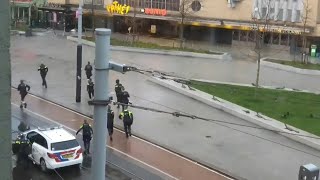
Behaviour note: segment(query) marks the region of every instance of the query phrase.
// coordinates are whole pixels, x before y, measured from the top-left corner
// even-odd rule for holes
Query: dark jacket
[[[88,63],[85,67],[86,74],[92,74],[92,69],[93,69],[91,65],[89,64]]]
[[[40,68],[39,66],[38,71],[40,71],[40,75],[42,76],[46,76],[46,75],[48,71],[48,67],[42,64],[41,66],[40,64]]]
[[[83,136],[90,136],[90,138],[93,133],[93,130],[91,126],[89,126],[91,125],[87,123],[83,123],[83,124],[80,128],[76,133],[76,135],[82,130],[83,132]]]
[[[94,91],[94,83],[92,81],[88,83],[87,86],[87,91],[92,92]]]
[[[108,129],[112,129],[114,126],[114,113],[111,109],[110,111],[108,111],[107,127]]]
[[[117,96],[120,95],[122,88],[123,87],[121,83],[117,84],[115,86],[115,92]]]
[[[17,89],[20,93],[21,94],[28,94],[26,93],[30,90],[30,86],[26,84],[23,83],[19,84],[19,85]]]
[[[127,123],[131,125],[133,122],[133,114],[132,112],[128,110],[124,110],[124,111],[120,113],[119,118],[123,120],[125,124],[126,123]]]
[[[128,92],[127,91],[123,91],[121,97],[121,102],[127,104],[129,103],[129,98],[130,96]]]

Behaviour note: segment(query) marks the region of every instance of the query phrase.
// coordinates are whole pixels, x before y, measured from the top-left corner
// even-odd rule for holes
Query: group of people
[[[123,122],[125,134],[127,138],[131,135],[131,126],[133,123],[133,113],[128,110],[128,104],[130,103],[129,99],[130,97],[129,93],[125,90],[124,86],[120,82],[118,78],[116,81],[115,89],[117,100],[113,105],[117,104],[117,108],[120,108],[120,104],[122,107],[122,111],[119,115],[119,117]],[[85,154],[90,154],[90,142],[92,138],[93,130],[90,124],[85,119],[84,122],[80,128],[76,133],[76,136],[82,130],[83,139],[85,150]],[[92,71],[93,69],[89,61],[84,69],[86,74],[88,83],[87,84],[87,89],[90,100],[94,97],[94,84],[92,78]],[[20,108],[26,108],[27,104],[24,100],[26,96],[30,90],[30,86],[24,82],[26,81],[21,80],[17,90],[20,92],[21,98],[21,103]],[[112,110],[110,105],[108,105],[107,112],[107,127],[109,136],[111,141],[113,141],[113,136],[112,138],[114,126],[114,111]],[[47,88],[46,76],[48,72],[48,67],[42,63],[38,68],[42,81],[42,87]]]
[[[132,112],[128,110],[129,98],[130,96],[118,79],[116,81],[115,90],[117,98],[117,102],[114,103],[117,104],[117,108],[120,108],[120,104],[122,107],[122,111],[119,115],[119,120],[120,118],[123,122],[123,123],[125,134],[127,138],[132,135],[131,132],[131,126],[133,123],[133,114]],[[93,132],[93,130],[91,126],[87,121],[88,120],[84,120],[84,122],[80,128],[77,132],[76,135],[82,130],[83,131],[82,135],[85,149],[85,154],[90,154],[90,142],[92,138]],[[107,127],[110,140],[111,141],[113,141],[114,117],[115,117],[114,112],[109,104],[107,107]]]

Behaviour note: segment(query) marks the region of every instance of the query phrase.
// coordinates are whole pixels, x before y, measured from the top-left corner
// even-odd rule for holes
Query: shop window
[[[275,19],[282,21],[283,17],[283,9],[279,9],[279,12],[276,16],[278,17]]]
[[[286,21],[290,21],[291,22],[292,15],[292,11],[293,10],[289,9],[287,11],[287,16]]]
[[[279,36],[281,36],[277,33],[273,33],[272,39],[273,37],[272,42],[272,44],[279,45]]]
[[[299,22],[301,21],[301,11],[300,10],[296,10],[296,20],[294,21]]]
[[[288,44],[288,34],[281,34],[281,40],[280,44],[283,45],[287,46]]]
[[[239,30],[234,30],[233,33],[233,40],[238,41],[239,41]]]
[[[174,11],[179,11],[180,1],[181,0],[166,0],[166,6],[167,10]]]
[[[240,31],[240,41],[247,41],[247,36],[248,38],[247,33],[249,32],[245,31]]]
[[[256,31],[250,31],[248,35],[248,41],[253,42],[255,42],[255,35]]]

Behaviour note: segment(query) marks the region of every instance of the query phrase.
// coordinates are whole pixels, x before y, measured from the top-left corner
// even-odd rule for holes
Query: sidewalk
[[[188,40],[190,41],[186,41],[185,48],[207,50],[215,52],[227,52],[231,53],[232,57],[235,59],[248,59],[255,60],[256,55],[253,51],[253,47],[249,47],[249,44],[244,43],[244,46],[239,45],[212,45],[207,42]],[[261,57],[271,57],[277,59],[289,60],[293,60],[300,61],[301,57],[301,54],[292,55],[288,50],[274,47],[273,48],[268,47],[264,48]],[[138,40],[142,42],[149,43],[157,44],[161,46],[174,47],[179,47],[179,39],[154,37],[153,36],[141,35]],[[131,40],[130,36],[126,34],[113,33],[111,37],[119,40],[126,41]],[[320,63],[320,59],[315,57],[309,57],[310,62],[315,63]]]
[[[133,109],[134,117],[133,134],[137,135],[208,166],[248,179],[262,180],[269,179],[277,180],[290,179],[296,179],[300,165],[308,163],[320,164],[320,152],[277,134],[257,129],[251,129],[191,119],[182,117],[178,118],[168,115]],[[16,87],[21,79],[25,79],[27,83],[31,85],[31,92],[42,97],[58,103],[82,113],[92,115],[92,108],[87,104],[88,96],[85,90],[86,79],[82,80],[82,103],[75,103],[76,57],[76,44],[65,39],[42,36],[29,38],[22,37],[12,38],[11,44],[12,70],[12,85]],[[132,72],[123,75],[111,71],[110,76],[109,92],[113,91],[114,84],[117,77],[124,84],[131,96],[130,101],[137,105],[173,112],[177,111],[190,113],[199,116],[252,126],[252,124],[226,113],[147,81],[145,76]],[[242,78],[250,82],[251,71],[255,72],[255,64],[239,61],[205,60],[200,61],[194,58],[186,58],[150,55],[136,53],[116,52],[112,51],[112,58],[118,63],[124,63],[144,68],[151,68],[199,77],[205,79],[213,78],[217,80],[228,78],[239,82]],[[49,68],[47,80],[49,89],[42,89],[41,84],[41,79],[36,69],[42,60]],[[278,83],[283,85],[283,81],[288,78],[288,74],[278,74],[273,71],[267,76],[269,81]],[[86,46],[83,49],[83,66],[89,61],[94,61],[94,49]],[[255,134],[293,148],[293,149],[259,139],[246,133]],[[301,82],[312,84],[312,77],[316,83],[319,77],[294,76],[301,79]],[[115,119],[116,126],[122,127],[121,121]],[[301,83],[294,83],[300,87],[310,86]],[[113,107],[116,115],[120,111]],[[84,71],[81,77],[86,77]]]

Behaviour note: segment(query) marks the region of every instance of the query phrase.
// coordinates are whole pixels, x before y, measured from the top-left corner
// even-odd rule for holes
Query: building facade
[[[320,2],[316,0],[218,0],[130,0],[84,0],[84,25],[89,28],[92,27],[92,19],[91,15],[94,14],[95,27],[106,27],[110,28],[115,32],[129,33],[129,31],[141,34],[151,34],[159,36],[163,36],[178,37],[180,25],[182,20],[184,25],[184,38],[199,41],[207,41],[213,44],[228,44],[232,45],[245,44],[249,44],[255,42],[255,31],[258,24],[261,28],[261,23],[267,22],[266,34],[264,43],[276,46],[282,46],[289,49],[293,47],[302,46],[299,39],[302,34],[308,36],[308,46],[320,43]],[[79,2],[72,1],[75,6]],[[53,2],[63,0],[49,0]],[[188,3],[183,6],[186,1]]]

